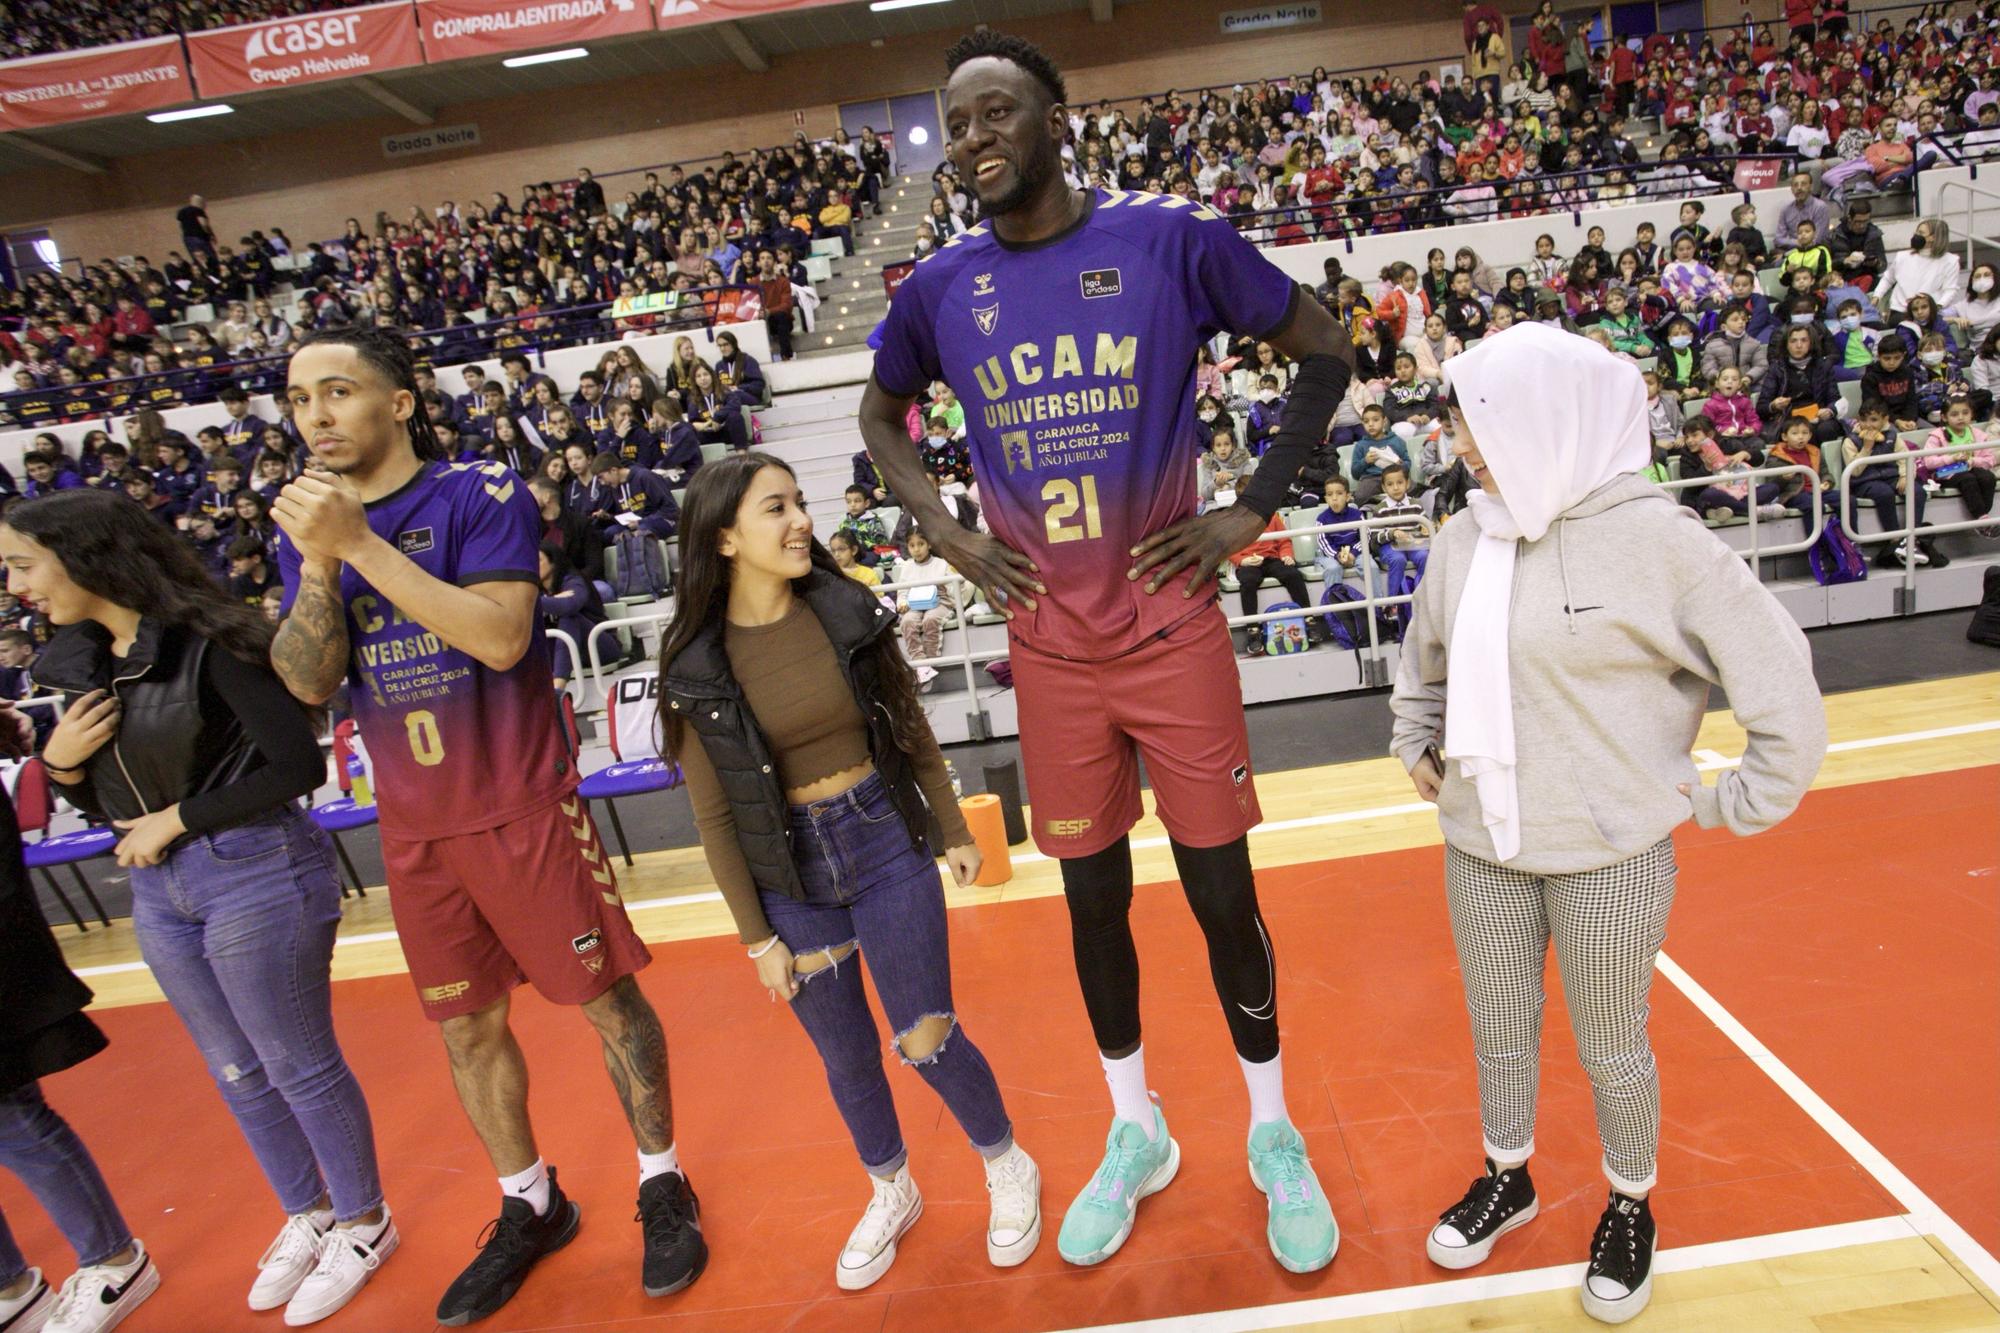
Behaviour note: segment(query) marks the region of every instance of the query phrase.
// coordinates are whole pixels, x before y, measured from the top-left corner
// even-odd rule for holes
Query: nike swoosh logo
[[[150,1259],[137,1267],[124,1283],[115,1287],[108,1286],[100,1290],[100,1301],[106,1305],[111,1305],[120,1300],[138,1278],[145,1272]]]
[[[1576,614],[1605,608],[1601,605],[1594,605],[1571,608],[1566,606],[1564,609],[1567,613]]]

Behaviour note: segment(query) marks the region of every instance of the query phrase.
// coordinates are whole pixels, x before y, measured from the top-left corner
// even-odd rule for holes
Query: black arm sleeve
[[[1324,353],[1306,356],[1300,363],[1278,429],[1238,503],[1267,520],[1284,501],[1292,483],[1316,447],[1320,445],[1352,379],[1352,368],[1340,358]]]
[[[271,670],[252,667],[214,644],[204,658],[202,686],[204,716],[232,713],[265,762],[235,782],[185,799],[180,805],[181,821],[189,833],[205,833],[238,824],[315,791],[327,778],[327,768],[308,717]]]

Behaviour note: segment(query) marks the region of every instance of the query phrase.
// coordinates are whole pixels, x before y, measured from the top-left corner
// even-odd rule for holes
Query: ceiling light
[[[519,68],[586,57],[589,53],[587,49],[582,47],[573,47],[505,59],[502,63],[506,68]]]
[[[226,104],[211,104],[148,114],[146,118],[153,123],[163,124],[222,115],[232,114],[234,110],[233,106]]]
[[[883,12],[945,2],[943,0],[870,0],[869,9],[873,12]]]

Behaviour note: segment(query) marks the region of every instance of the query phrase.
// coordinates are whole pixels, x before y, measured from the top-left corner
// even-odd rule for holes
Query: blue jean
[[[133,869],[133,921],[144,959],[193,1040],[286,1213],[305,1212],[327,1194],[339,1222],[363,1217],[383,1203],[371,1119],[362,1091],[338,1047],[331,1015],[330,960],[340,914],[339,887],[328,837],[297,809],[289,806],[250,822],[188,840],[158,866]]]
[[[44,1207],[74,1249],[80,1267],[103,1262],[124,1250],[133,1238],[88,1149],[65,1120],[45,1100],[38,1084],[32,1082],[0,1096],[0,1163],[20,1178]],[[13,1283],[29,1267],[4,1219],[0,1214],[0,1288]]]
[[[1426,571],[1428,548],[1403,549],[1388,544],[1382,551],[1387,578],[1389,595],[1399,595],[1413,590]]]
[[[951,994],[946,911],[938,868],[926,848],[913,841],[879,772],[837,796],[789,809],[793,849],[806,900],[765,892],[760,895],[768,922],[796,958],[855,945],[865,958],[887,1017],[899,1040],[933,1015],[949,1018],[954,1026],[932,1053],[914,1061],[904,1057],[939,1095],[978,1151],[990,1159],[1009,1149],[1013,1131],[991,1069],[956,1017]],[[864,994],[858,959],[848,958],[800,976],[800,989],[790,1004],[824,1062],[830,1089],[866,1170],[880,1176],[892,1175],[908,1158],[883,1065],[881,1036]]]

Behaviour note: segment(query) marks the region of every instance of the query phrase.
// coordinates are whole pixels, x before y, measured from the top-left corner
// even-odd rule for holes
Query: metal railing
[[[1437,531],[1437,523],[1426,514],[1385,517],[1368,516],[1344,523],[1303,525],[1258,534],[1258,542],[1352,532],[1362,536],[1362,549],[1354,567],[1360,572],[1363,595],[1357,599],[1226,617],[1231,629],[1278,620],[1359,612],[1368,624],[1362,670],[1363,684],[1386,684],[1380,653],[1383,646],[1375,612],[1382,608],[1411,604],[1414,594],[1376,591],[1384,572],[1376,568],[1367,550],[1367,537],[1375,532],[1417,529],[1427,542]],[[1009,657],[1013,649],[1005,639],[982,649],[974,643],[975,607],[991,609],[982,592],[976,600],[954,609],[954,622],[944,627],[947,649],[934,658],[911,659],[911,665],[962,671],[969,698],[978,700],[978,668],[984,663]],[[603,621],[591,628],[583,651],[592,683],[600,691],[609,690],[601,647],[602,635],[669,623],[674,614],[670,596],[663,610]],[[970,581],[955,573],[943,578],[904,582],[886,582],[869,589],[872,593],[891,595],[915,588],[941,586],[972,588]],[[1316,565],[1300,564],[1302,570]]]
[[[1736,552],[1748,561],[1808,551],[1824,533],[1824,480],[1818,471],[1804,464],[1771,464],[1746,470],[1700,477],[1683,478],[1656,484],[1670,492],[1694,489],[1698,491],[1713,486],[1748,482],[1750,486],[1746,507],[1748,522],[1749,547]],[[1761,545],[1759,530],[1760,517],[1756,494],[1762,478],[1787,475],[1804,475],[1813,494],[1807,535],[1803,540],[1768,546]],[[1764,522],[1783,521],[1773,518]]]
[[[1916,500],[1924,482],[1915,461],[1923,458],[1966,454],[1981,448],[2000,449],[2000,441],[1984,441],[1966,446],[1934,446],[1910,448],[1905,441],[1895,452],[1860,454],[1844,466],[1839,479],[1840,516],[1844,530],[1856,546],[1870,546],[1897,539],[1904,543],[1903,550],[1913,553],[1920,534],[1926,537],[1990,526],[1994,521],[1991,515],[1939,524],[1918,524]],[[1857,530],[1853,510],[1854,494],[1851,482],[1858,473],[1871,467],[1896,466],[1907,481],[1897,500],[1904,510],[1903,527],[1864,535]],[[1898,615],[1911,615],[1917,610],[1915,597],[1918,562],[1913,558],[1905,560],[1894,607]]]
[[[686,300],[673,310],[625,316],[610,315],[614,301],[555,307],[491,320],[407,331],[408,337],[433,340],[425,364],[436,366],[459,365],[519,353],[545,364],[547,352],[616,341],[624,337],[613,328],[619,320],[656,320],[661,333],[715,325],[721,312],[721,293],[756,290],[744,283],[691,289],[682,295],[700,300],[700,319]],[[36,397],[58,406],[50,416],[29,420],[16,419],[16,428],[29,430],[141,410],[148,407],[195,405],[212,401],[223,389],[234,386],[256,393],[277,391],[264,382],[272,372],[282,372],[290,359],[289,353],[218,362],[208,366],[175,367],[152,373],[0,394],[0,409],[9,409],[23,397]],[[522,339],[517,345],[493,346],[494,334],[511,326]],[[178,401],[143,399],[146,392],[161,384],[172,389]],[[64,399],[90,404],[89,412],[65,414],[59,408]],[[122,401],[112,402],[113,386],[129,386],[131,391]],[[547,322],[551,329],[521,327],[531,322]],[[577,331],[584,324],[591,326],[586,334]]]

